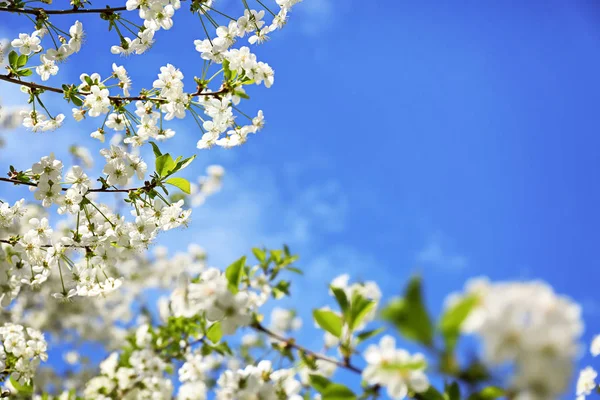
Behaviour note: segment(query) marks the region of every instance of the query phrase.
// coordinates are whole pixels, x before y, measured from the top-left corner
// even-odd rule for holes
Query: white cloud
[[[177,243],[186,245],[190,242],[196,242],[207,249],[212,265],[222,266],[231,261],[239,255],[248,253],[251,247],[260,246],[277,247],[285,243],[290,245],[294,251],[311,251],[320,245],[323,235],[338,233],[344,229],[348,206],[346,197],[338,183],[327,180],[315,183],[287,197],[273,172],[262,168],[248,168],[236,174],[230,171],[225,177],[223,191],[208,200],[206,204],[194,210],[192,223],[188,229],[174,236]],[[289,179],[287,175],[281,179]]]
[[[307,281],[318,282],[325,287],[334,278],[342,274],[349,274],[353,281],[362,281],[373,280],[380,284],[384,284],[392,277],[387,269],[383,268],[373,256],[366,254],[355,248],[344,245],[335,245],[311,258],[304,266]]]
[[[429,237],[426,244],[416,255],[416,261],[425,266],[431,266],[437,268],[455,271],[459,271],[465,269],[468,265],[468,261],[466,257],[454,251],[448,239],[440,232],[436,232]]]

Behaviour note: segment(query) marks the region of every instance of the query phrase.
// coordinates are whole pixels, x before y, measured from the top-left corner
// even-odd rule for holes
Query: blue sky
[[[600,330],[597,286],[600,276],[598,236],[600,192],[597,182],[600,114],[600,8],[588,1],[473,2],[305,0],[294,12],[287,27],[257,52],[276,69],[276,80],[272,89],[254,89],[245,110],[264,109],[268,126],[240,149],[202,151],[188,176],[199,175],[209,163],[221,163],[227,170],[224,190],[194,214],[194,222],[188,230],[163,236],[163,242],[178,250],[193,241],[204,245],[215,265],[224,265],[255,245],[277,246],[284,242],[301,255],[306,274],[299,286],[320,294],[302,296],[302,315],[326,302],[325,280],[347,271],[357,278],[378,280],[387,296],[394,295],[413,272],[423,273],[431,309],[439,311],[442,299],[471,276],[487,275],[493,279],[543,279],[585,306],[586,341]],[[157,45],[146,57],[122,59],[106,56],[116,37],[91,38],[105,26],[83,24],[90,32],[89,46],[65,68],[74,82],[92,60],[106,76],[113,61],[124,63],[133,73],[135,87],[148,86],[166,58],[191,76],[194,68],[202,66],[191,44],[202,32],[181,11],[171,32],[159,32]],[[68,129],[42,135],[24,151],[22,139],[33,134],[18,130],[0,156],[3,164],[29,165],[51,147],[59,154],[65,143],[93,144],[87,129],[71,124]],[[188,120],[168,146],[186,156],[200,135]],[[0,37],[17,33],[25,21],[0,15]],[[5,103],[17,103],[16,93],[0,84],[0,92]]]

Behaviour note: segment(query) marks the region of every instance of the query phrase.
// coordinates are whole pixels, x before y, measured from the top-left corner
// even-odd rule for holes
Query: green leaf
[[[482,389],[480,393],[479,393],[482,398],[487,399],[495,399],[501,397],[505,395],[505,390],[499,387],[493,386],[489,386],[483,389]]]
[[[314,374],[309,374],[309,378],[311,385],[317,392],[322,393],[324,392],[327,387],[331,384],[330,380],[320,375]]]
[[[277,299],[284,297],[286,295],[290,296],[289,288],[291,284],[289,281],[285,281],[283,280],[276,283],[278,284],[272,287],[273,292],[273,297]]]
[[[176,165],[173,159],[169,153],[157,156],[155,163],[156,171],[161,177],[165,177],[174,169]]]
[[[316,358],[312,356],[308,356],[304,351],[299,351],[298,353],[303,363],[312,371],[317,370],[318,366],[316,362]]]
[[[344,385],[336,383],[332,383],[328,385],[322,393],[322,400],[347,400],[356,399],[356,396],[353,391]]]
[[[152,145],[153,151],[156,158],[160,157],[162,154],[158,146],[155,142],[152,141],[148,142]]]
[[[10,382],[15,389],[18,393],[20,395],[24,395],[26,396],[33,395],[33,387],[32,383],[24,385],[19,383],[15,378],[14,380],[11,376],[10,381]]]
[[[13,51],[10,52],[8,57],[9,61],[9,65],[14,69],[18,69],[18,68],[17,64],[19,56],[17,52],[13,50]]]
[[[313,316],[315,320],[320,327],[333,335],[338,338],[340,338],[342,334],[342,327],[343,325],[342,318],[334,312],[329,310],[318,310],[313,310]]]
[[[224,72],[224,76],[226,80],[231,80],[232,76],[232,72],[229,67],[230,64],[228,60],[224,59],[226,60],[223,60],[222,65]]]
[[[294,267],[286,267],[286,270],[293,272],[300,275],[303,275],[303,271],[298,268]]]
[[[222,333],[221,326],[220,322],[214,322],[209,328],[206,334],[207,337],[214,343],[218,343],[221,339],[223,335]]]
[[[222,355],[232,355],[233,353],[229,346],[228,346],[227,342],[223,342],[213,347],[213,349]]]
[[[371,300],[364,297],[357,293],[355,293],[352,299],[351,306],[349,314],[349,326],[352,330],[359,326],[362,321],[366,316],[373,308],[375,306],[375,302]]]
[[[277,264],[281,263],[282,259],[282,253],[284,253],[280,250],[271,250],[270,253],[271,257]]]
[[[359,342],[359,343],[364,341],[377,335],[385,330],[384,328],[378,328],[378,329],[363,331],[357,334],[357,338]]]
[[[332,291],[343,314],[346,320],[347,318],[348,320],[348,316],[350,305],[345,292],[343,289],[337,287],[331,286],[330,288]]]
[[[419,277],[414,277],[410,281],[405,290],[404,297],[392,300],[382,311],[382,318],[394,324],[401,334],[407,338],[424,344],[430,347],[433,343],[434,333],[434,328],[429,315],[423,302],[421,280]]]
[[[239,288],[240,283],[244,272],[244,268],[246,260],[245,255],[233,263],[226,269],[225,274],[229,284],[229,288],[232,293],[237,293]]]
[[[25,66],[27,63],[29,57],[26,55],[23,54],[19,56],[16,62],[17,68],[21,68]]]
[[[460,390],[459,386],[457,382],[453,382],[452,384],[448,385],[446,385],[445,391],[448,397],[448,400],[461,400],[460,395]]]
[[[499,387],[495,386],[490,386],[483,388],[480,392],[472,394],[469,398],[469,400],[493,400],[505,396],[506,394],[505,390]]]
[[[185,168],[195,159],[196,155],[190,157],[183,160],[180,159],[183,157],[179,156],[175,161],[174,159],[175,166],[171,169],[168,171],[168,175],[174,174],[174,173],[184,169]]]
[[[174,177],[166,180],[165,183],[169,184],[178,188],[189,195],[191,192],[191,185],[189,181],[187,179],[179,177]]]
[[[76,95],[72,95],[70,98],[74,105],[81,107],[83,105],[83,101],[78,97]]]
[[[443,395],[431,385],[430,385],[427,391],[419,393],[419,399],[426,400],[447,400],[444,395]]]
[[[235,91],[234,94],[235,95],[241,98],[247,99],[251,99],[250,98],[245,92],[241,91]]]
[[[264,249],[257,248],[253,248],[252,251],[257,260],[261,263],[265,262],[266,258],[266,253]]]
[[[446,310],[440,319],[439,324],[439,328],[445,340],[447,348],[450,350],[454,349],[460,335],[460,327],[470,313],[477,305],[479,301],[478,297],[474,295],[466,296],[451,307]]]
[[[30,76],[33,74],[32,70],[28,69],[25,69],[18,71],[17,75],[25,77]]]

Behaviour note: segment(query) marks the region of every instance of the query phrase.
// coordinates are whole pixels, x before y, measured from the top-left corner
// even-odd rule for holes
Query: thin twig
[[[270,337],[283,343],[287,346],[295,349],[299,351],[316,359],[322,360],[336,365],[340,367],[351,371],[358,374],[362,374],[362,370],[354,366],[347,361],[343,361],[329,357],[319,353],[314,352],[302,346],[297,344],[294,339],[288,338],[283,337],[276,333],[271,331],[263,326],[259,323],[255,323],[250,326],[254,329],[260,332],[264,333]]]
[[[147,191],[153,189],[154,185],[145,185],[145,186],[133,188],[124,189],[108,188],[101,188],[89,189],[88,192],[97,192],[124,193],[128,193],[134,191],[142,190]],[[16,185],[25,185],[35,187],[39,186],[35,183],[31,182],[23,182],[15,179],[0,177],[0,181],[5,182],[12,183]],[[62,188],[62,191],[67,191],[67,188]]]
[[[57,15],[74,14],[97,13],[106,13],[111,14],[115,12],[123,11],[127,11],[127,7],[110,7],[94,9],[74,8],[70,9],[56,10],[51,10],[40,8],[24,9],[12,7],[0,7],[0,11],[15,13],[35,15]]]
[[[90,246],[82,245],[63,245],[63,247],[70,248],[79,248],[89,250],[90,248]],[[16,242],[6,239],[0,239],[0,243],[3,243],[12,245]],[[47,244],[49,245],[42,245],[39,247],[48,248],[52,247],[52,245]]]
[[[35,89],[40,89],[61,94],[65,92],[61,89],[32,82],[26,82],[13,78],[9,75],[0,75],[0,80],[29,87]],[[113,96],[109,96],[108,99],[115,101],[136,101],[141,100],[162,101],[166,101],[165,99],[157,98],[149,98],[145,96],[133,96],[127,97]],[[199,96],[219,96],[227,92],[227,88],[223,88],[215,92],[201,93],[202,88],[191,94],[192,97]],[[77,94],[85,96],[90,93],[85,92],[77,92]]]

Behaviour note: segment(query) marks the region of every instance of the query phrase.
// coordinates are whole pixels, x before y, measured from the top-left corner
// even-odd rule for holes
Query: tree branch
[[[10,75],[0,75],[0,80],[25,86],[34,89],[40,89],[61,94],[65,92],[61,89],[32,82],[26,82],[10,77]],[[136,101],[141,100],[164,101],[166,99],[156,98],[149,98],[145,96],[133,96],[127,97],[113,96],[109,96],[109,99],[113,101]],[[190,95],[193,97],[198,96],[220,96],[228,91],[225,87],[215,92],[201,93],[201,88],[194,93]],[[80,95],[84,96],[90,94],[85,92],[76,92]]]
[[[91,9],[77,8],[58,10],[51,10],[40,8],[23,9],[19,8],[11,7],[0,7],[0,12],[5,12],[25,14],[36,15],[54,15],[77,14],[105,13],[111,14],[115,12],[123,11],[127,11],[126,7],[107,7],[105,8]]]
[[[63,245],[63,247],[68,248],[79,248],[89,250],[90,248],[90,246],[80,245]],[[15,242],[10,240],[4,239],[0,239],[0,243],[11,244],[9,245],[14,245]],[[52,245],[42,245],[39,247],[48,248],[52,247]]]
[[[302,346],[297,344],[293,338],[286,338],[264,327],[259,322],[255,322],[250,326],[254,329],[265,334],[270,337],[283,343],[287,346],[295,349],[317,359],[332,363],[340,367],[348,370],[357,374],[362,375],[362,370],[359,368],[351,364],[349,358],[347,358],[343,361],[329,357],[319,353],[314,352]],[[377,384],[370,387],[375,393],[379,393],[381,386]]]
[[[358,374],[362,374],[362,370],[350,364],[348,360],[344,361],[338,360],[324,355],[319,353],[314,352],[302,346],[297,344],[294,339],[290,338],[286,338],[276,333],[271,331],[260,324],[260,323],[256,322],[250,326],[256,330],[263,333],[272,338],[283,343],[287,346],[295,349],[317,359],[332,363],[340,367],[351,371]]]
[[[153,185],[147,185],[139,187],[126,189],[106,188],[101,188],[89,189],[88,192],[97,192],[118,193],[128,193],[134,191],[142,190],[147,191],[153,189]],[[12,183],[16,185],[24,185],[28,186],[37,187],[37,184],[32,182],[24,182],[17,180],[9,178],[0,177],[0,181],[5,182]],[[67,191],[67,188],[62,188],[62,191]]]

